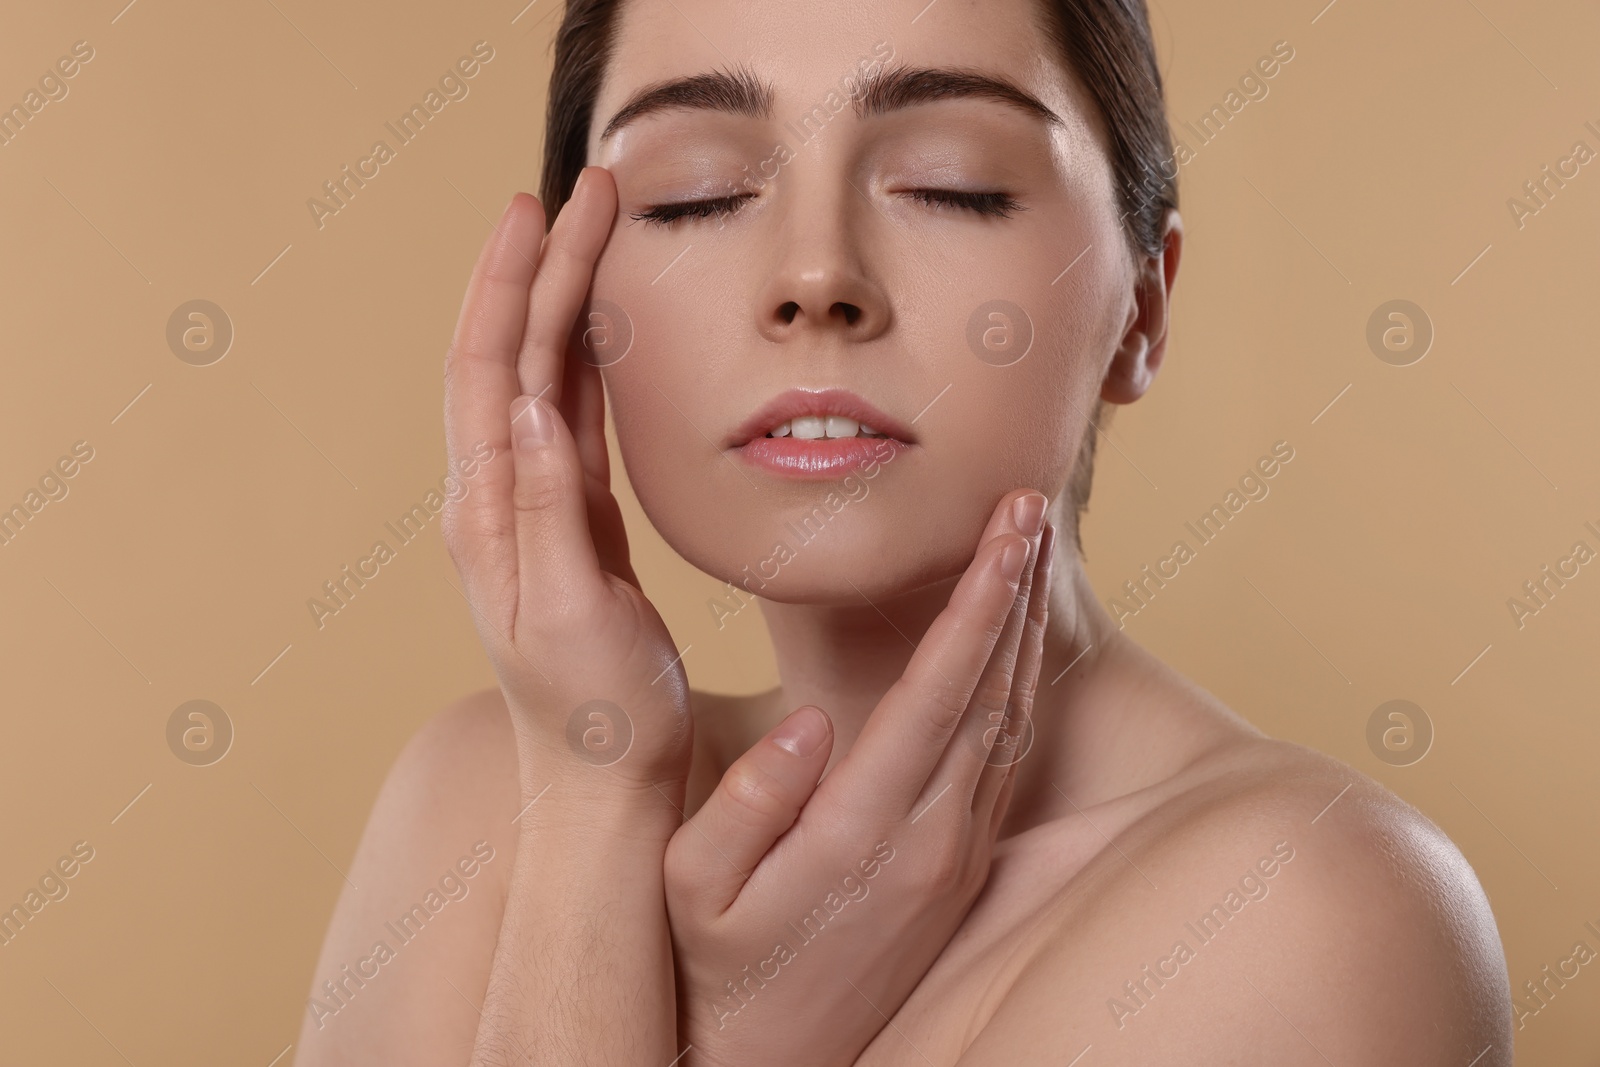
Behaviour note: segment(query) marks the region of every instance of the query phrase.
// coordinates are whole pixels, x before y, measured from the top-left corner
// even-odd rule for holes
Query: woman
[[[1346,765],[1261,734],[1123,634],[1093,596],[1077,544],[1099,406],[1138,400],[1160,368],[1182,239],[1158,73],[1143,5],[1107,0],[754,4],[737,0],[570,0],[556,47],[542,204],[519,193],[483,248],[448,356],[446,413],[452,468],[490,453],[447,516],[446,538],[501,685],[444,710],[408,745],[381,793],[319,960],[298,1063],[893,1064],[1510,1064],[1508,981],[1494,919],[1470,866],[1429,820]],[[680,653],[636,581],[610,484],[602,415],[608,393],[626,468],[646,514],[676,552],[729,585],[728,612],[758,601],[773,640],[782,684],[751,699],[689,692]]]

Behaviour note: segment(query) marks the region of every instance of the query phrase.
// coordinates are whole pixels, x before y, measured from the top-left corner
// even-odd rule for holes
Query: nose
[[[791,177],[791,201],[785,205],[776,244],[779,250],[772,272],[757,303],[760,334],[768,340],[783,343],[805,338],[866,341],[886,330],[891,315],[886,292],[873,275],[865,251],[867,221],[860,214],[874,209],[847,184],[842,192],[824,196],[801,193]]]

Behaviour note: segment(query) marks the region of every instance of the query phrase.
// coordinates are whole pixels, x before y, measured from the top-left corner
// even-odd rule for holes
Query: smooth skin
[[[1469,864],[1427,818],[1347,765],[1261,734],[1122,633],[1099,605],[1073,547],[1064,490],[1094,399],[1136,401],[1161,367],[1183,229],[1172,214],[1162,257],[1135,256],[1123,241],[1103,138],[1081,87],[1047,56],[1024,0],[861,5],[636,0],[627,7],[591,134],[590,167],[548,235],[538,201],[520,193],[485,242],[447,359],[447,438],[453,460],[484,440],[497,449],[467,498],[447,511],[445,535],[501,686],[465,698],[432,719],[400,755],[376,802],[313,977],[317,997],[478,840],[495,849],[462,896],[319,1021],[308,1012],[296,1062],[319,1063],[938,1064],[1506,1065],[1513,1062],[1508,978],[1493,915]],[[918,443],[877,475],[870,495],[762,591],[782,684],[750,699],[691,692],[671,639],[631,570],[602,430],[608,396],[625,462],[649,519],[680,555],[730,581],[817,492],[734,469],[725,434],[763,400],[789,385],[850,387],[905,420],[950,386],[917,423]],[[992,100],[951,98],[865,119],[844,110],[736,214],[663,226],[637,218],[659,203],[711,197],[883,39],[902,63],[1003,73],[1063,119],[1054,129]],[[602,143],[599,126],[642,85],[726,66],[732,56],[777,90],[771,117],[691,111],[649,116]],[[965,347],[970,309],[997,292],[1031,310],[1047,347],[999,373]],[[646,347],[599,373],[572,340],[587,293],[625,307]],[[601,767],[568,744],[572,713],[596,697],[626,708],[633,737],[625,758]],[[1023,206],[1012,218],[980,218],[907,195],[922,187],[1007,189]],[[813,941],[786,932],[832,894],[832,918]],[[794,958],[769,964],[781,938]]]

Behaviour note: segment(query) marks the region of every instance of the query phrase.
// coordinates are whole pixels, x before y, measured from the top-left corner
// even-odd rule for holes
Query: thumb
[[[808,704],[791,713],[783,722],[731,765],[710,797],[671,841],[665,860],[665,875],[680,893],[692,897],[696,906],[719,914],[731,905],[754,870],[778,838],[789,829],[816,788],[831,752],[833,736],[831,721],[821,709]]]

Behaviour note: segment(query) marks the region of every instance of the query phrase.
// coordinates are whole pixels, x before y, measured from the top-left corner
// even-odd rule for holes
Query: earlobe
[[[1149,342],[1143,331],[1135,327],[1125,338],[1109,367],[1102,383],[1101,396],[1108,403],[1129,404],[1139,399],[1147,390],[1159,366],[1160,354],[1151,359]]]

